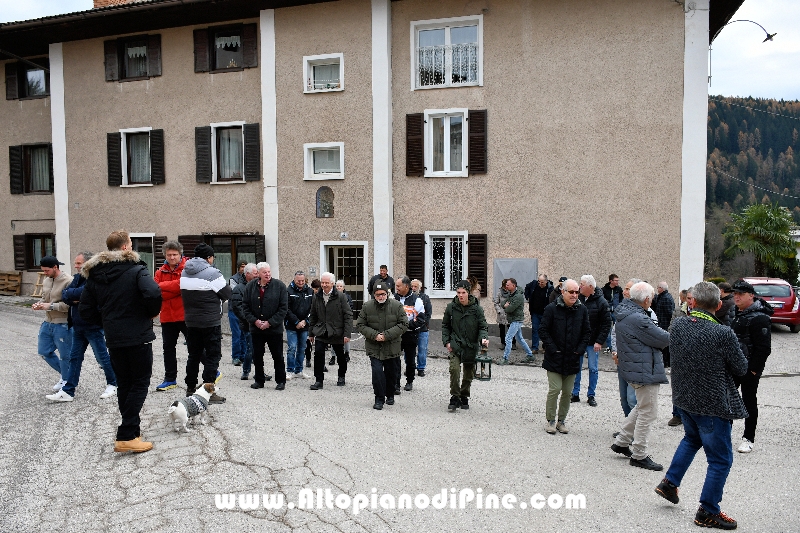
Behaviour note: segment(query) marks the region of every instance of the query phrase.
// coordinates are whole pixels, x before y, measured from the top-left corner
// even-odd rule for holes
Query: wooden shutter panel
[[[209,45],[208,30],[206,29],[194,30],[194,48],[195,72],[205,72],[209,71]]]
[[[122,186],[121,146],[121,133],[117,132],[118,133],[107,133],[107,150],[108,172],[108,186]]]
[[[488,271],[487,234],[469,234],[468,239],[468,275],[476,277],[481,287],[481,296],[486,297],[488,293],[488,282],[487,277]]]
[[[487,110],[468,110],[468,129],[469,133],[468,144],[468,168],[469,174],[487,174]]]
[[[261,262],[266,262],[266,256],[265,235],[255,235],[256,257],[256,263]]]
[[[106,81],[115,81],[119,80],[119,68],[118,64],[119,60],[118,55],[118,44],[116,40],[104,41],[105,71],[105,77]]]
[[[415,114],[406,114],[406,175],[421,177],[424,175],[424,113],[419,113]]]
[[[23,160],[23,146],[9,146],[9,157],[10,179],[10,194],[24,194]]]
[[[49,181],[49,189],[50,193],[54,193],[54,183],[53,152],[53,147],[51,142],[48,146],[48,159]]]
[[[178,236],[178,242],[182,244],[184,249],[183,254],[185,256],[188,258],[194,258],[194,251],[195,247],[204,241],[204,237],[201,235],[184,235],[182,236]]]
[[[164,145],[164,131],[160,129],[150,131],[150,146],[151,168],[151,184],[165,184],[165,178]]]
[[[7,62],[5,66],[6,94],[6,99],[8,100],[19,99],[18,71],[18,64],[15,62]]]
[[[26,252],[26,239],[25,235],[14,235],[13,238],[14,260],[14,269],[19,271],[27,269]]]
[[[161,65],[161,37],[159,33],[155,35],[148,35],[147,53],[148,67],[148,76],[161,76],[162,72]]]
[[[261,176],[260,167],[260,125],[257,123],[253,124],[246,124],[243,126],[244,148],[244,173],[245,181],[260,181]]]
[[[157,236],[153,238],[153,245],[155,270],[157,271],[160,267],[165,261],[165,255],[163,251],[163,245],[167,242],[167,237],[163,236]]]
[[[211,126],[204,126],[202,127],[196,127],[195,132],[196,164],[196,183],[211,183],[212,179],[211,158]]]
[[[244,68],[258,67],[258,33],[257,24],[253,23],[254,24],[244,24],[242,28],[242,50],[243,54],[242,59]]]
[[[411,279],[419,279],[425,287],[424,279],[425,243],[424,234],[406,234],[406,275]]]

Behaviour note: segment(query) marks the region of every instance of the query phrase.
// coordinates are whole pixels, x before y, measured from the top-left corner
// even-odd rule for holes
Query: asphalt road
[[[570,434],[550,436],[543,431],[546,373],[536,366],[495,367],[492,381],[474,383],[470,411],[447,412],[449,375],[445,358],[429,359],[429,373],[382,411],[373,411],[368,359],[355,342],[346,387],[335,387],[335,365],[322,391],[309,391],[310,380],[291,380],[284,391],[250,389],[226,354],[221,365],[220,392],[229,399],[225,405],[211,407],[211,424],[180,435],[171,430],[166,408],[185,391],[150,392],[143,410],[143,436],[154,443],[154,450],[140,455],[113,453],[113,440],[119,416],[115,401],[99,399],[105,383],[90,350],[74,402],[54,404],[44,398],[58,377],[36,353],[36,337],[41,317],[12,297],[0,299],[0,363],[5,373],[0,385],[0,532],[76,531],[219,532],[278,531],[337,532],[500,531],[698,531],[692,522],[705,474],[705,456],[700,452],[680,488],[681,503],[673,506],[652,491],[664,473],[641,470],[608,449],[623,417],[610,358],[602,356],[596,408],[573,403],[567,421]],[[798,484],[800,337],[783,328],[773,328],[773,348],[760,389],[760,416],[755,449],[750,455],[736,454],[722,504],[722,509],[739,521],[739,531],[800,532]],[[283,494],[286,502],[299,503],[302,489],[321,490],[320,508],[267,509],[241,510],[217,508],[216,494]],[[659,420],[651,435],[651,456],[667,467],[682,435],[682,428],[667,428],[671,407],[669,386],[660,388]],[[537,494],[557,505],[559,496],[584,495],[585,509],[531,508],[531,497]],[[462,508],[435,508],[443,488],[446,496],[473,493],[476,497]],[[479,509],[477,499],[491,501],[490,494],[516,496],[512,509]],[[383,509],[380,505],[405,493],[413,503],[411,509]],[[151,387],[155,387],[163,376],[159,335]],[[431,347],[441,354],[438,332],[431,332]],[[734,446],[738,445],[743,423],[734,422]],[[179,344],[179,369],[183,369],[187,351]],[[355,513],[352,501],[365,502],[368,508]],[[330,490],[330,507],[325,502],[325,488]],[[222,353],[231,353],[227,336]]]

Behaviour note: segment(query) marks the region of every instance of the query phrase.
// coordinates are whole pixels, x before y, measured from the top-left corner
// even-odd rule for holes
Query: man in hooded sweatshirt
[[[156,338],[153,329],[153,318],[159,314],[162,302],[161,292],[144,262],[140,261],[139,256],[132,248],[132,243],[128,233],[123,230],[110,233],[106,241],[108,251],[97,254],[83,265],[82,272],[87,281],[80,298],[79,309],[81,318],[88,323],[102,326],[113,369],[117,380],[117,398],[122,420],[116,433],[115,452],[145,452],[153,448],[153,444],[142,440],[140,429],[140,411],[146,398],[151,377],[153,360],[152,341]]]
[[[447,409],[454,411],[459,408],[464,409],[469,409],[470,387],[475,375],[476,357],[480,346],[488,347],[488,327],[483,310],[476,297],[470,294],[471,286],[469,281],[463,280],[456,285],[456,295],[446,308],[442,321],[442,340],[449,353],[450,387],[451,398]],[[463,381],[461,377],[461,368],[463,364]]]
[[[194,257],[187,261],[181,274],[180,285],[184,308],[184,318],[187,328],[187,343],[188,353],[185,382],[187,386],[187,396],[193,395],[198,385],[197,381],[200,363],[203,363],[202,383],[215,383],[219,376],[218,368],[221,357],[221,332],[222,304],[230,298],[232,291],[219,270],[213,267],[214,251],[210,245],[201,242],[194,250]],[[223,404],[226,399],[215,392],[211,397],[210,404]]]

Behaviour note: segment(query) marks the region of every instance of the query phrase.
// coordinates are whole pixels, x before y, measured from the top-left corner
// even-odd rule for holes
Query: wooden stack
[[[31,296],[41,298],[43,295],[43,283],[45,276],[45,272],[38,272],[38,278]]]
[[[16,271],[0,271],[0,295],[13,296],[19,296],[21,291],[22,276],[22,272]]]

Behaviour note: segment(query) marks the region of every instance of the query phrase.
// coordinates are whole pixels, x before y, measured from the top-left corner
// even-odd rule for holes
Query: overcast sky
[[[761,43],[766,35],[757,25],[747,22],[736,22],[725,27],[714,42],[710,56],[711,82],[709,94],[729,96],[749,96],[793,100],[800,100],[800,2],[796,0],[746,0],[733,19],[749,19],[758,23],[771,33],[777,33],[774,42]],[[58,14],[91,9],[93,4],[92,0],[0,0],[0,22],[24,20]],[[646,1],[668,1],[664,0],[641,0]]]

